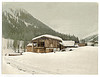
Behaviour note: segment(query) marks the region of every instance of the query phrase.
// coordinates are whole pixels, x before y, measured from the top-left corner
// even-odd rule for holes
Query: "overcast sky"
[[[55,2],[57,3],[52,2],[54,3],[47,2],[49,3],[38,3],[34,2],[28,3],[22,2],[16,3],[12,3],[8,2],[10,3],[3,3],[3,9],[14,8],[24,8],[26,10],[32,15],[50,27],[55,30],[61,33],[75,35],[79,37],[80,38],[82,38],[92,33],[97,33],[98,29],[98,4],[96,3],[66,3],[68,2],[60,3]]]

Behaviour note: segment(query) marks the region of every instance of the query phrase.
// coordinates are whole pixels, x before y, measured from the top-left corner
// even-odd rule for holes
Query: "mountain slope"
[[[86,38],[85,37],[85,41],[95,41],[93,42],[98,41],[98,34],[96,34],[91,36],[90,36]]]
[[[35,18],[25,10],[23,9],[8,9],[10,10],[6,10],[2,12],[2,30],[3,36],[4,38],[8,38],[16,40],[24,40],[29,41],[33,38],[40,35],[45,34],[49,34],[53,35],[58,36],[65,40],[73,40],[78,42],[78,37],[67,35],[56,32],[46,25],[37,19]]]
[[[95,34],[88,36],[81,40],[84,40],[86,42],[97,42],[98,40],[98,34]]]

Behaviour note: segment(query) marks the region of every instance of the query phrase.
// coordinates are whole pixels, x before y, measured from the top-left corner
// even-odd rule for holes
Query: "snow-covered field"
[[[73,51],[69,51],[67,50],[63,52],[49,53],[36,53],[26,52],[22,54],[24,55],[18,56],[3,56],[3,64],[2,73],[5,74],[15,74],[13,73],[18,74],[18,73],[21,74],[98,74],[98,47],[87,46],[85,47],[74,48]]]

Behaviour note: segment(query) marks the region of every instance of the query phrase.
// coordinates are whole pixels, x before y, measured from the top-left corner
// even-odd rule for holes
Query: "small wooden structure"
[[[65,48],[70,48],[75,47],[75,41],[69,40],[70,41],[65,40],[63,41],[61,42],[63,43],[61,43],[64,49]]]
[[[86,46],[88,45],[85,43],[79,43],[78,45],[79,47]]]
[[[56,36],[48,35],[43,35],[33,38],[30,45],[27,45],[27,52],[31,52],[44,53],[52,52],[60,50],[61,48],[60,42],[62,42],[62,39]]]
[[[27,52],[32,52],[33,51],[32,47],[33,48],[32,42],[31,44],[30,42],[27,46]]]

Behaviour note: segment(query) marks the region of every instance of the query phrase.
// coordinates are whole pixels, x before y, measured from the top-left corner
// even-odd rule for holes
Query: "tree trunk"
[[[19,52],[19,43],[18,45],[18,54]]]

